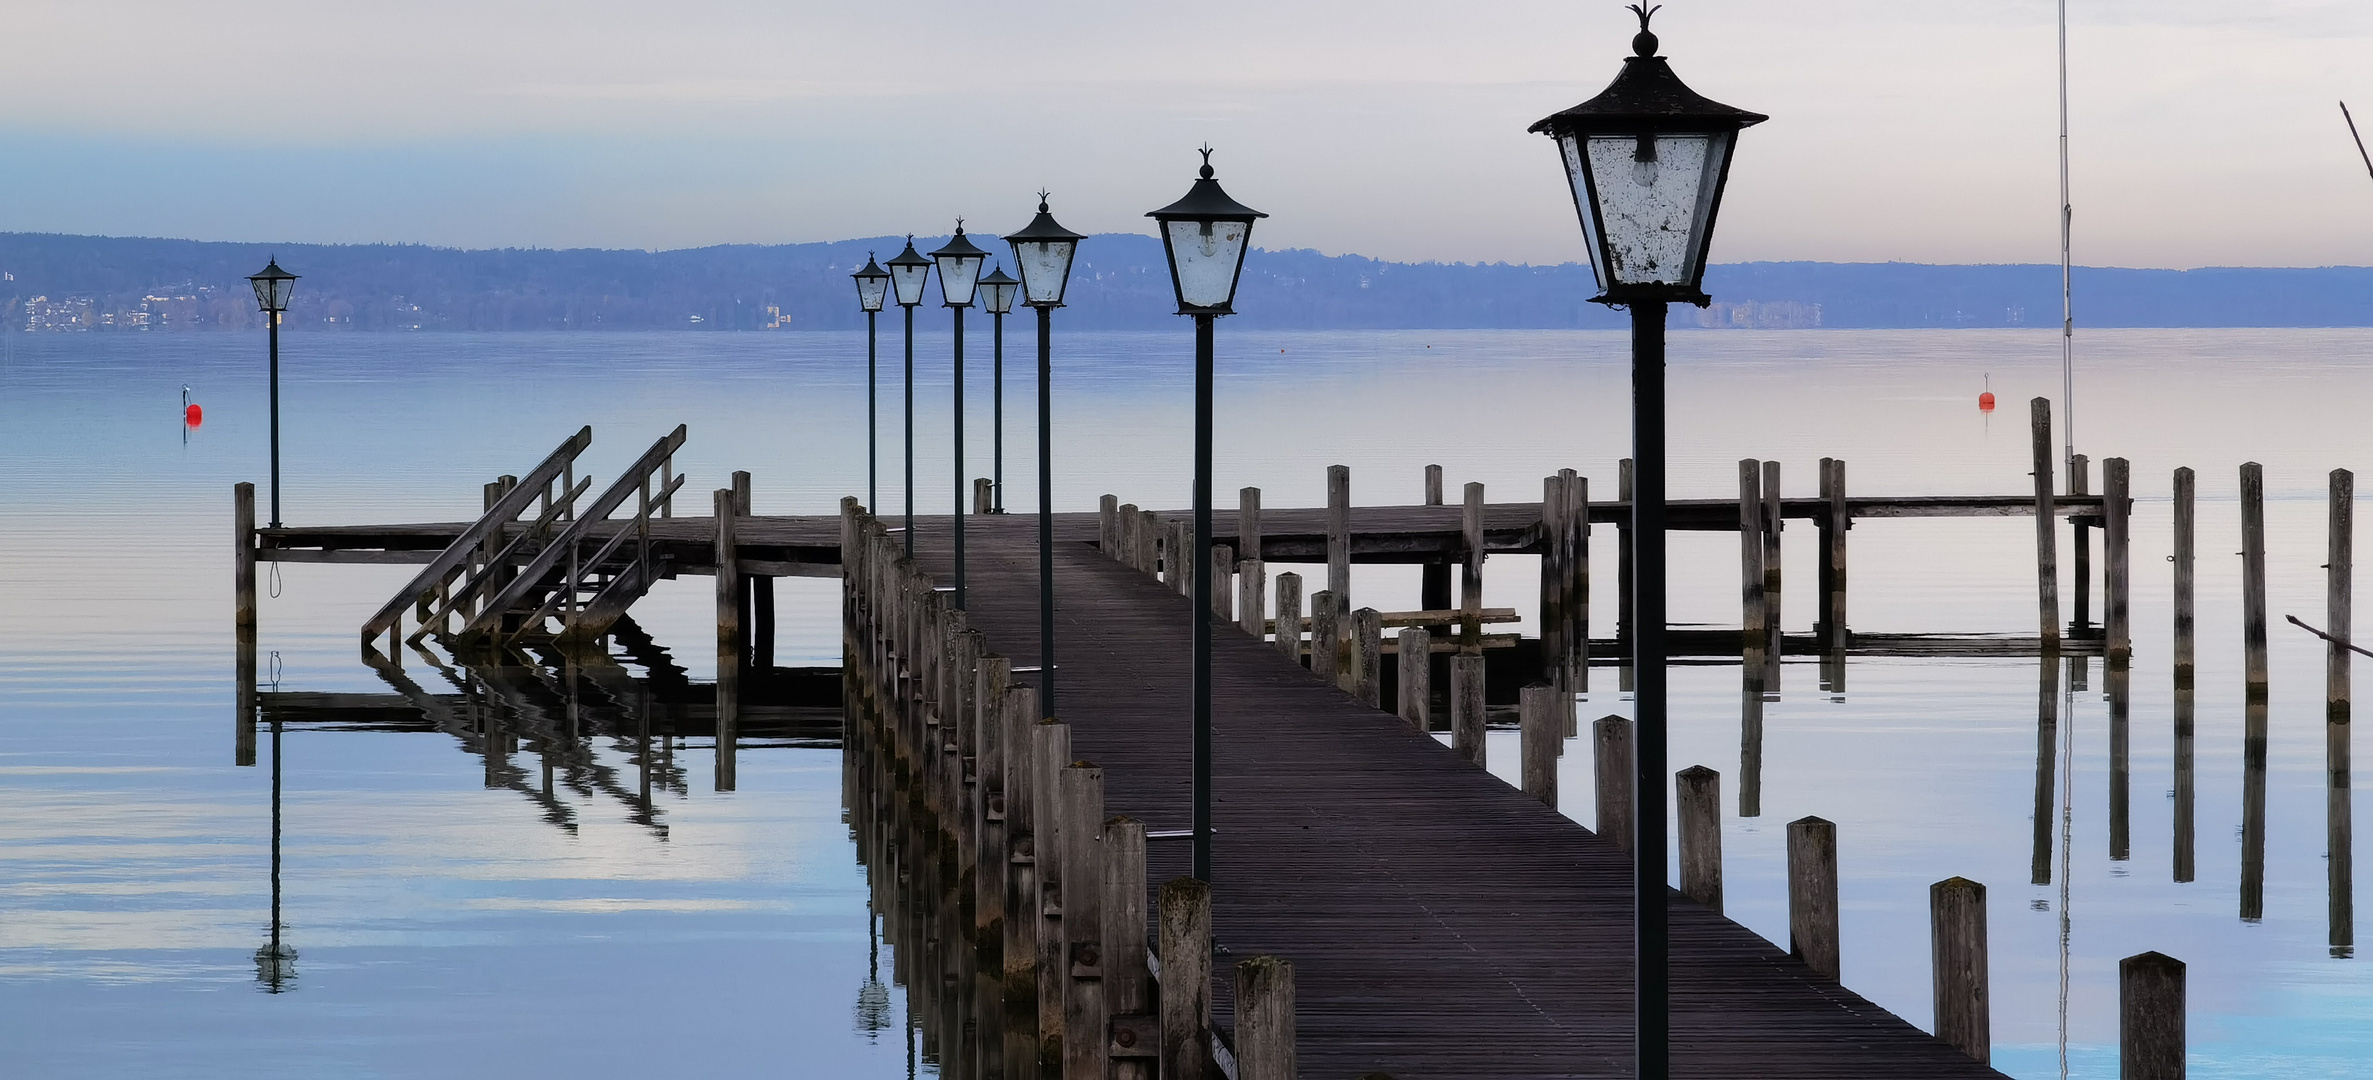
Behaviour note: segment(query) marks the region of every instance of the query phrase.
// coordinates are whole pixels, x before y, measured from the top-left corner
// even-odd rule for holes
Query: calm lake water
[[[270,919],[271,745],[257,768],[234,767],[229,486],[267,475],[261,337],[8,334],[0,356],[0,914],[0,1044],[21,1076],[650,1075],[660,1070],[881,1078],[934,1070],[907,1046],[888,950],[871,944],[866,887],[841,813],[839,751],[813,739],[744,748],[735,792],[712,791],[705,739],[680,744],[643,820],[611,784],[634,785],[634,746],[589,738],[542,806],[442,734],[299,725],[281,737],[284,940],[298,955],[276,978],[258,977]],[[2280,617],[2322,622],[2326,471],[2368,464],[2359,409],[2373,397],[2373,331],[2088,331],[2080,345],[2078,450],[2133,460],[2136,658],[2131,672],[2131,853],[2111,857],[2108,685],[2096,660],[2058,730],[2073,750],[2047,792],[2052,882],[2033,886],[2040,678],[2037,660],[1856,659],[1839,693],[1793,657],[1764,713],[1761,816],[1725,821],[1728,913],[1784,943],[1784,823],[1813,813],[1839,824],[1846,984],[1922,1026],[1929,1022],[1927,885],[1958,874],[1990,886],[1995,1063],[2017,1077],[2058,1076],[2064,1036],[2071,1075],[2115,1076],[2117,958],[2154,948],[2189,962],[2194,1076],[2359,1076],[2373,1048],[2373,973],[2330,941],[2321,646]],[[522,472],[583,423],[598,483],[680,421],[691,493],[752,470],[759,513],[826,513],[865,484],[863,337],[832,334],[291,335],[284,341],[284,503],[291,524],[470,518],[492,476]],[[1328,463],[1352,464],[1355,502],[1416,502],[1427,462],[1502,499],[1539,498],[1541,475],[1573,466],[1607,499],[1627,443],[1625,339],[1591,332],[1231,333],[1221,324],[1217,489],[1259,484],[1270,506],[1318,504]],[[1671,344],[1673,495],[1735,497],[1737,458],[1781,459],[1789,495],[1813,495],[1820,456],[1844,457],[1855,493],[2015,493],[2029,489],[2025,400],[2059,389],[2057,340],[2045,331],[1679,333]],[[1058,338],[1058,508],[1086,510],[1105,491],[1144,505],[1186,504],[1191,333],[1078,335]],[[2033,524],[2018,519],[1861,522],[1852,534],[1852,624],[1857,631],[2033,633]],[[262,606],[265,677],[283,691],[386,694],[355,654],[354,631],[410,568],[288,565]],[[2236,466],[2266,465],[2273,648],[2263,919],[2242,920],[2243,723]],[[2180,464],[2201,473],[2196,881],[2173,879],[2168,476]],[[1734,813],[1742,703],[1736,663],[1676,671],[1672,762],[1721,769]],[[1680,535],[1672,541],[1676,622],[1736,625],[1736,535]],[[948,505],[948,339],[919,340],[917,486],[926,510]],[[709,583],[666,582],[635,615],[696,679],[708,678]],[[784,581],[779,664],[838,664],[836,582]],[[1027,331],[1017,334],[1007,436],[1015,507],[1024,507],[1031,424]],[[970,341],[968,472],[990,469],[989,340]],[[1811,624],[1815,531],[1798,522],[1787,537],[1787,628]],[[1491,604],[1533,609],[1534,561],[1503,556],[1486,571]],[[896,363],[885,348],[882,505],[897,507]],[[1362,603],[1414,606],[1415,568],[1362,568]],[[1588,754],[1564,757],[1568,811],[1590,824]],[[1629,709],[1602,668],[1583,716]],[[1515,734],[1495,732],[1491,759],[1512,773]],[[193,432],[178,417],[185,384],[207,415]],[[1597,576],[1601,632],[1614,605],[1612,573]],[[1974,406],[1988,379],[2003,407],[1989,419]]]

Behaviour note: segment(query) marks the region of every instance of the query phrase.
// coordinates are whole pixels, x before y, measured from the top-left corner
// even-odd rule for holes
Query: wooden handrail
[[[558,563],[563,556],[598,526],[609,524],[609,515],[631,495],[639,493],[651,472],[672,461],[672,455],[684,442],[688,428],[680,424],[674,431],[658,440],[553,541],[528,560],[511,580],[459,632],[464,637],[491,631],[498,624],[502,614],[518,604]],[[683,479],[677,476],[662,495],[670,495]],[[564,583],[564,588],[575,588],[576,581]]]
[[[566,471],[593,440],[589,424],[567,439],[432,561],[361,627],[360,638],[366,645],[398,623],[406,607],[415,603],[418,597],[443,581],[498,528],[511,524],[541,492],[546,492],[553,478]]]

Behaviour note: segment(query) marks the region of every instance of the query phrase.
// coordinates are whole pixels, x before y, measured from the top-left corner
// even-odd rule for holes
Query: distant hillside
[[[606,250],[460,250],[411,245],[245,244],[19,233],[0,235],[0,325],[11,331],[132,331],[234,329],[259,325],[244,277],[273,257],[301,277],[287,325],[303,330],[652,330],[850,329],[863,326],[848,276],[872,250],[887,259],[904,243],[895,237],[795,245],[735,245],[661,252]],[[1617,328],[1625,317],[1584,301],[1594,292],[1588,267],[1384,262],[1296,249],[1250,254],[1239,294],[1239,327],[1276,329]],[[1714,307],[1676,309],[1673,326],[1761,329],[2057,326],[2059,271],[2051,266],[1787,263],[1718,264],[1707,276]],[[2373,326],[2373,267],[2305,269],[2076,270],[2077,323],[2092,327]],[[1153,328],[1173,323],[1171,290],[1158,239],[1110,233],[1084,242],[1063,321],[1077,329]],[[945,238],[917,239],[926,252]]]

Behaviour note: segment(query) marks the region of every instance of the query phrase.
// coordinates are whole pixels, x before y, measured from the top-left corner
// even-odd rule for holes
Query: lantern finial
[[[1050,195],[1049,191],[1043,189],[1038,193],[1040,201],[1038,207],[1038,213],[1049,213],[1048,203],[1047,201]]]
[[[1207,144],[1198,149],[1204,160],[1199,172],[1200,178],[1207,179],[1214,177],[1214,171],[1208,160],[1214,149]]]
[[[1658,39],[1650,29],[1650,20],[1655,13],[1661,10],[1661,5],[1649,6],[1644,3],[1635,3],[1626,6],[1638,16],[1640,24],[1640,31],[1633,40],[1632,44],[1636,55],[1642,57],[1654,56],[1659,44]]]

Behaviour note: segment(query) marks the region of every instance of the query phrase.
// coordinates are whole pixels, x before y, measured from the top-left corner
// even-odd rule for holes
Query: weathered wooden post
[[[717,664],[715,688],[715,763],[714,786],[719,792],[736,789],[736,744],[738,713],[738,683],[741,666],[742,631],[741,612],[743,596],[738,569],[738,550],[735,523],[738,506],[736,491],[718,488],[712,495],[716,525],[715,548],[716,569]]]
[[[1761,461],[1749,458],[1739,461],[1739,520],[1741,556],[1742,641],[1745,649],[1761,650],[1767,647],[1766,630],[1768,607],[1764,597],[1763,506],[1761,487]]]
[[[992,479],[987,477],[976,477],[973,482],[973,515],[987,515],[992,513],[994,502]]]
[[[1230,545],[1213,544],[1210,553],[1211,586],[1209,592],[1209,603],[1214,620],[1223,623],[1232,616],[1231,609],[1235,601],[1232,586],[1236,568],[1234,550]]]
[[[1105,493],[1099,498],[1098,517],[1098,549],[1108,557],[1114,557],[1118,545],[1119,515],[1120,511],[1117,496]]]
[[[2120,960],[2120,1080],[2182,1080],[2186,1074],[2186,964],[2176,959],[2153,950]]]
[[[255,580],[256,566],[254,484],[247,482],[234,484],[234,564],[235,698],[234,765],[253,766],[257,763],[257,659],[258,611]],[[391,645],[391,656],[400,648],[400,644]],[[400,629],[390,633],[400,642]]]
[[[1569,486],[1568,504],[1571,514],[1567,543],[1571,553],[1566,584],[1568,623],[1567,635],[1570,679],[1563,688],[1570,694],[1588,691],[1590,652],[1590,591],[1589,587],[1590,515],[1587,479],[1572,470],[1563,470]],[[1574,734],[1574,705],[1569,698],[1566,708],[1569,735]]]
[[[1278,575],[1277,584],[1274,641],[1278,649],[1292,661],[1299,664],[1302,650],[1301,576],[1296,573],[1286,572]]]
[[[1348,612],[1351,594],[1349,586],[1351,534],[1350,517],[1350,479],[1348,466],[1331,465],[1326,472],[1328,502],[1325,521],[1328,589],[1343,612]]]
[[[1537,632],[1541,657],[1540,678],[1552,686],[1565,685],[1566,581],[1565,562],[1567,558],[1565,521],[1568,487],[1560,475],[1544,477],[1541,519],[1543,542],[1540,563]]]
[[[1482,483],[1465,484],[1462,518],[1464,572],[1462,576],[1460,646],[1462,653],[1481,654],[1482,573],[1484,558],[1484,524],[1485,488]]]
[[[1554,809],[1558,806],[1557,752],[1563,739],[1564,717],[1560,691],[1554,684],[1524,686],[1520,692],[1520,726],[1521,791]]]
[[[1790,952],[1817,975],[1832,982],[1838,981],[1840,968],[1840,941],[1837,858],[1835,824],[1814,815],[1789,823],[1786,842],[1789,889]]]
[[[1676,799],[1678,815],[1681,892],[1719,914],[1723,904],[1719,773],[1700,764],[1676,773]]]
[[[1990,1063],[1990,1002],[1988,980],[1986,894],[1984,885],[1958,876],[1931,885],[1935,1037],[1981,1063]]]
[[[1150,576],[1156,575],[1159,569],[1160,550],[1159,546],[1163,539],[1163,531],[1158,515],[1149,510],[1139,510],[1138,515],[1139,524],[1138,535],[1138,558],[1143,572]]]
[[[1431,632],[1424,627],[1407,627],[1400,630],[1398,637],[1399,693],[1399,715],[1421,733],[1430,730],[1431,676]]]
[[[1480,767],[1486,767],[1485,663],[1482,654],[1461,652],[1451,657],[1451,690],[1453,749],[1460,757]]]
[[[1160,1033],[1145,940],[1146,911],[1145,825],[1123,815],[1103,822],[1104,904],[1103,980],[1110,1030],[1105,1050],[1111,1060],[1111,1080],[1155,1080],[1160,1047]]]
[[[2262,699],[2268,686],[2266,594],[2265,589],[2265,546],[2262,465],[2248,461],[2240,467],[2243,579],[2243,620],[2247,695]]]
[[[2089,634],[2090,617],[2091,557],[2089,527],[2077,511],[2071,510],[2070,522],[2072,541],[2072,623],[2078,636]],[[2087,455],[2075,454],[2069,458],[2068,493],[2073,496],[2090,496],[2090,462]]]
[[[1010,1080],[1036,1077],[1040,1051],[1038,1015],[1040,936],[1046,924],[1038,876],[1034,734],[1040,718],[1035,687],[1009,684],[1003,706],[1004,744],[1008,749],[1003,803],[1008,857],[1003,932],[1004,1016],[1004,1077]]]
[[[1064,867],[1062,909],[1068,979],[1063,1000],[1063,1080],[1105,1080],[1107,1016],[1104,898],[1105,859],[1101,833],[1104,816],[1103,772],[1090,762],[1079,761],[1063,769],[1060,784],[1063,821]]]
[[[2031,400],[2033,480],[2036,503],[2038,576],[2039,629],[2042,648],[2056,652],[2060,639],[2058,605],[2054,495],[2050,403],[2047,398],[2038,397]]]
[[[2193,469],[2181,466],[2173,473],[2173,527],[2171,560],[2173,564],[2173,637],[2172,654],[2175,680],[2179,687],[2191,685],[2194,676],[2196,629],[2194,613],[2196,548],[2194,500],[2196,481]]]
[[[1294,966],[1288,961],[1264,954],[1239,962],[1236,969],[1234,1046],[1237,1062],[1236,1080],[1300,1080],[1296,1058]]]
[[[1267,599],[1267,577],[1264,561],[1256,559],[1240,560],[1237,565],[1237,620],[1241,629],[1257,640],[1263,637],[1265,630]]]
[[[1420,609],[1432,611],[1449,610],[1452,604],[1450,564],[1446,559],[1435,558],[1426,561],[1421,569]],[[1427,465],[1424,470],[1423,504],[1427,506],[1444,506],[1443,473],[1441,465]]]
[[[1380,707],[1382,655],[1382,614],[1373,608],[1362,607],[1351,615],[1353,646],[1350,652],[1353,659],[1352,692],[1355,698],[1372,707]]]
[[[1141,572],[1145,571],[1143,556],[1144,541],[1143,536],[1144,518],[1139,508],[1134,503],[1123,503],[1116,507],[1116,517],[1115,524],[1117,549],[1110,554],[1116,560]]]
[[[1632,819],[1633,767],[1633,721],[1621,716],[1608,715],[1594,722],[1594,770],[1596,793],[1596,830],[1601,838],[1611,840],[1626,852],[1632,849],[1634,834]]]
[[[1158,903],[1158,946],[1162,969],[1160,1001],[1162,1077],[1205,1078],[1211,1069],[1210,1008],[1211,958],[1211,893],[1208,883],[1182,876],[1163,884]]]
[[[2130,463],[2124,458],[2110,458],[2103,461],[2104,625],[2108,659],[2111,664],[2123,663],[2131,658],[2130,605]]]
[[[1237,531],[1238,537],[1236,549],[1241,560],[1265,559],[1264,538],[1261,514],[1261,489],[1253,485],[1240,489],[1240,502]]]
[[[2334,640],[2327,642],[2327,722],[2344,725],[2349,722],[2351,691],[2351,651],[2343,643],[2353,642],[2353,474],[2347,469],[2335,469],[2329,475],[2327,551],[2327,631]]]
[[[1322,590],[1312,596],[1310,664],[1311,671],[1332,686],[1341,679],[1337,667],[1340,636],[1336,628],[1336,604],[1334,594],[1328,590]]]
[[[1039,1056],[1043,1071],[1059,1075],[1064,1056],[1065,1008],[1070,968],[1064,928],[1064,908],[1068,830],[1062,781],[1071,748],[1068,725],[1043,719],[1033,726],[1033,781],[1036,869],[1040,887],[1037,1003]]]
[[[2328,943],[2337,957],[2353,947],[2353,800],[2351,726],[2351,650],[2337,643],[2353,641],[2353,473],[2338,468],[2329,475],[2327,631],[2337,642],[2327,643],[2326,770]]]
[[[1831,527],[1825,543],[1824,565],[1830,570],[1830,578],[1823,592],[1824,616],[1827,632],[1822,636],[1827,647],[1834,651],[1842,651],[1847,643],[1848,552],[1847,539],[1852,523],[1846,500],[1846,463],[1841,459],[1832,459],[1830,466],[1830,485],[1827,493],[1829,508],[1827,519]]]
[[[972,636],[976,685],[972,700],[974,712],[970,750],[975,780],[971,819],[973,833],[974,933],[984,949],[1002,948],[1010,854],[1007,841],[1006,782],[1006,750],[1011,662],[1007,657],[985,653],[985,641],[976,630]]]
[[[1764,504],[1763,511],[1764,598],[1767,610],[1765,621],[1767,635],[1776,643],[1781,633],[1782,585],[1782,531],[1784,527],[1781,497],[1781,467],[1779,461],[1767,460],[1762,463],[1763,471],[1761,492]],[[1776,658],[1778,651],[1776,647],[1769,652]]]

